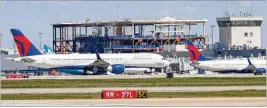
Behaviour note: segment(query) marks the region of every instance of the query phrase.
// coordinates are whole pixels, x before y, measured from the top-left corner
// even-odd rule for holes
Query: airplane
[[[247,56],[247,59],[243,59],[227,60],[214,60],[210,58],[206,58],[206,57],[202,55],[196,47],[191,40],[185,40],[186,46],[189,51],[190,58],[191,64],[193,67],[205,70],[210,71],[221,73],[252,73],[256,74],[261,73],[266,73],[266,60],[250,60]]]
[[[151,73],[149,68],[126,68],[124,73],[127,74],[131,74],[146,73]],[[55,53],[48,45],[44,45],[44,54],[55,54]],[[82,70],[74,70],[64,69],[65,70],[62,69],[57,71],[64,72],[68,72],[77,73],[77,71],[78,71],[79,74]],[[112,73],[108,72],[109,75],[114,75]]]
[[[64,72],[77,75],[83,74],[84,75],[92,75],[106,73],[104,72],[108,71],[114,74],[121,74],[128,68],[148,68],[151,70],[155,68],[166,68],[171,64],[162,56],[157,54],[149,53],[139,53],[107,54],[98,54],[97,49],[95,54],[80,54],[76,53],[70,54],[41,54],[35,46],[21,33],[19,29],[10,29],[13,36],[20,55],[22,57],[14,58],[7,58],[13,61],[18,62],[30,66],[37,67],[43,69],[48,69],[61,70],[59,69],[69,70],[69,72]],[[74,72],[71,70],[76,70]]]

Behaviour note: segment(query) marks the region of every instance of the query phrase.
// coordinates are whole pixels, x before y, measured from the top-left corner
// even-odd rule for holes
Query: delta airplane
[[[65,73],[84,75],[104,74],[108,71],[114,74],[121,74],[128,68],[150,68],[148,69],[157,68],[166,68],[171,64],[162,56],[157,54],[149,53],[145,53],[111,54],[80,54],[76,53],[70,54],[41,54],[37,48],[17,29],[10,29],[13,36],[20,55],[22,57],[14,58],[7,58],[13,61],[22,63],[27,65],[36,67],[44,69],[52,69],[56,70],[61,69],[69,70],[71,71]],[[71,70],[79,70],[79,71],[72,72]]]
[[[266,60],[250,60],[249,58],[245,59],[227,60],[213,60],[209,58],[204,57],[195,46],[191,40],[185,40],[186,45],[187,43],[187,48],[189,51],[190,58],[191,64],[193,67],[206,70],[220,73],[255,73],[253,74],[262,73],[266,73]]]
[[[127,74],[131,74],[144,73],[150,73],[153,71],[148,68],[125,68],[125,72],[123,73]],[[48,45],[44,45],[44,54],[55,54],[55,53]],[[67,73],[65,72],[71,73],[69,72],[75,73],[79,73],[77,74],[81,73],[82,70],[77,70],[77,69],[75,70],[65,69],[61,69],[57,71],[63,72]],[[107,72],[107,74],[111,75],[115,75],[109,72]]]

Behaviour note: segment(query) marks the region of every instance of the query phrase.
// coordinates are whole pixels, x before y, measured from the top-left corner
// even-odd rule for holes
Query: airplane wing
[[[249,58],[250,57],[247,57],[248,63],[249,63],[247,67],[243,69],[243,71],[248,72],[254,72],[256,69],[255,65],[252,64]]]
[[[109,68],[110,64],[102,59],[101,58],[97,51],[96,50],[96,54],[97,60],[92,63],[88,65],[84,68],[84,74],[87,74],[87,70],[88,71],[94,72],[92,73],[95,74],[98,72],[107,72],[108,70],[108,66]]]

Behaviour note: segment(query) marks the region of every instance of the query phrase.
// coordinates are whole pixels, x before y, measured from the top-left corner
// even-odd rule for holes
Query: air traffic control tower
[[[230,17],[221,17],[217,18],[217,22],[219,27],[219,34],[220,48],[231,49],[256,49],[261,48],[261,24],[263,20],[263,17],[249,16],[244,16],[234,17],[228,16]]]

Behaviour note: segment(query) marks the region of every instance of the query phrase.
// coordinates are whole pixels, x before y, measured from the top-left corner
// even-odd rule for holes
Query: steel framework
[[[146,52],[163,51],[165,46],[177,45],[182,43],[181,41],[185,39],[189,39],[194,41],[199,44],[199,48],[203,48],[203,44],[205,44],[205,40],[206,36],[205,31],[205,24],[208,20],[144,20],[134,20],[124,19],[126,20],[112,21],[101,21],[91,22],[87,21],[83,23],[65,23],[53,24],[53,48],[56,53],[77,53],[75,52],[83,53],[94,52],[96,48],[101,52],[136,52]],[[192,31],[191,26],[203,23],[203,33],[200,35],[192,35]],[[185,26],[188,26],[188,31],[184,30]]]

